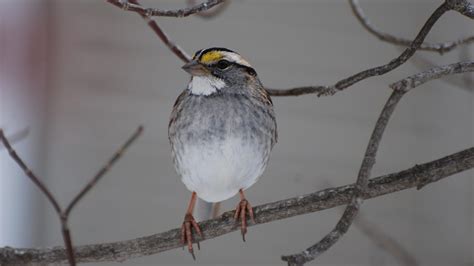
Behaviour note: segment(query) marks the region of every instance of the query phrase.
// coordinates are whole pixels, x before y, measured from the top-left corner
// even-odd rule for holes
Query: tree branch
[[[353,195],[350,202],[346,208],[342,216],[334,228],[322,239],[317,243],[299,253],[286,256],[282,256],[282,260],[287,261],[289,265],[302,265],[314,259],[334,245],[348,230],[355,218],[360,208],[367,190],[368,180],[375,162],[377,151],[388,122],[395,108],[405,93],[404,91],[394,91],[387,101],[377,121],[367,146],[361,166],[358,175]]]
[[[167,34],[166,34],[155,20],[149,16],[138,13],[147,24],[153,31],[162,42],[179,58],[185,63],[190,61],[191,57],[179,46],[172,41]],[[138,0],[129,0],[130,2],[131,3],[136,5],[141,6]]]
[[[447,0],[436,9],[428,19],[411,44],[403,51],[401,55],[384,65],[368,69],[341,80],[330,86],[309,86],[286,89],[266,89],[273,96],[296,96],[316,93],[318,97],[332,95],[347,88],[360,81],[370,77],[382,75],[396,68],[406,62],[416,51],[420,47],[428,33],[439,18],[445,13],[450,10],[454,10],[466,16],[470,17],[473,8],[471,4],[465,0]]]
[[[166,33],[151,16],[161,16],[184,17],[193,14],[203,15],[203,17],[210,16],[214,16],[223,11],[230,1],[220,0],[211,0],[188,8],[176,10],[163,10],[147,8],[142,7],[138,0],[129,0],[124,2],[119,0],[108,0],[109,3],[126,10],[135,12],[141,16],[147,24],[165,45],[179,58],[184,62],[189,62],[191,58],[183,49],[172,41]],[[223,3],[216,11],[209,14],[200,14],[200,12],[210,9],[218,4]]]
[[[164,10],[156,8],[145,8],[140,5],[135,4],[130,1],[126,0],[125,1],[121,0],[106,0],[110,3],[124,10],[129,11],[135,12],[148,17],[156,16],[173,17],[186,17],[193,14],[211,9],[211,8],[224,2],[226,0],[209,0],[203,3],[190,7],[181,9],[173,10]]]
[[[440,78],[440,82],[441,81],[448,85],[453,86],[462,90],[465,91],[471,92],[474,87],[467,83],[472,75],[467,73],[459,79],[452,77],[448,77]],[[410,63],[416,68],[418,72],[437,66],[434,62],[421,54],[417,54],[411,58]],[[470,50],[468,46],[464,46],[459,49],[459,62],[464,61],[471,60],[468,53],[466,53],[466,50]]]
[[[353,12],[357,19],[366,30],[378,38],[379,40],[397,45],[404,46],[411,46],[412,40],[407,39],[395,36],[388,33],[383,32],[371,23],[368,17],[364,13],[360,5],[358,0],[349,0],[349,3]],[[462,45],[469,44],[474,42],[474,36],[470,36],[456,41],[451,41],[439,43],[430,43],[424,42],[420,44],[419,50],[429,51],[433,52],[437,52],[441,54],[448,52]]]
[[[460,62],[443,66],[438,66],[422,72],[415,74],[391,84],[390,86],[393,90],[406,92],[431,80],[440,78],[444,76],[468,72],[474,72],[474,61],[470,61],[466,62]]]
[[[446,0],[446,2],[450,9],[454,10],[467,17],[474,19],[474,4],[473,4],[466,0]]]
[[[122,155],[126,150],[139,136],[143,132],[143,128],[141,125],[130,138],[126,141],[124,145],[120,147],[111,159],[107,163],[86,185],[74,198],[69,204],[67,208],[64,211],[54,196],[44,184],[28,167],[12,147],[10,141],[5,136],[2,129],[0,129],[0,140],[8,151],[11,157],[20,167],[30,179],[41,191],[47,198],[56,212],[60,220],[61,226],[61,231],[65,247],[65,254],[68,261],[71,266],[76,266],[76,261],[73,249],[73,244],[69,228],[68,221],[70,212],[77,204],[97,183],[108,171],[113,165]],[[5,262],[0,257],[0,265]]]
[[[230,5],[231,1],[229,0],[224,0],[224,2],[212,10],[205,12],[196,13],[196,15],[204,19],[211,19],[220,14]],[[195,5],[196,5],[196,1],[194,0],[187,0],[188,4],[192,6]]]
[[[409,89],[414,88],[430,80],[436,79],[446,75],[467,72],[472,72],[474,69],[474,62],[462,62],[440,67],[436,67],[421,73],[414,75],[395,83],[390,86],[393,90],[393,92],[387,101],[377,121],[369,141],[357,179],[354,194],[344,213],[333,230],[317,243],[299,253],[286,256],[282,256],[282,260],[287,261],[289,265],[302,265],[314,259],[334,245],[348,230],[352,224],[358,212],[363,201],[364,195],[367,188],[367,182],[374,164],[378,148],[384,132],[390,118],[398,103]],[[425,185],[420,183],[418,189]]]
[[[470,17],[473,8],[471,4],[465,0],[446,0],[429,18],[418,34],[415,39],[407,44],[408,48],[398,57],[384,65],[368,69],[341,80],[330,86],[308,86],[285,89],[278,89],[266,88],[270,95],[275,96],[298,96],[308,94],[317,94],[317,97],[333,95],[362,80],[375,76],[382,75],[396,68],[405,62],[419,49],[423,46],[423,41],[437,20],[446,12],[450,10],[455,10],[464,15]],[[185,51],[169,39],[167,35],[150,16],[161,16],[184,17],[199,12],[207,10],[216,5],[223,3],[227,4],[225,0],[211,0],[195,6],[188,8],[176,10],[164,10],[142,7],[137,0],[132,0],[124,2],[117,0],[107,0],[108,2],[125,10],[136,12],[142,16],[149,26],[168,48],[184,62],[188,62],[191,58]],[[466,41],[471,43],[471,40]]]
[[[434,161],[416,166],[403,171],[374,178],[369,181],[367,192],[363,199],[368,199],[411,188],[416,187],[420,178],[433,182],[466,170],[474,168],[474,147],[458,152]],[[109,243],[80,246],[74,248],[77,262],[122,261],[137,257],[146,256],[181,247],[180,238],[180,227],[166,232],[124,241]],[[349,203],[354,191],[354,184],[327,189],[312,193],[258,206],[254,208],[256,224],[261,224],[308,213],[324,210]],[[54,263],[63,262],[67,260],[64,248],[60,247],[41,249],[21,249],[6,247],[0,250],[0,263],[24,264],[33,263]],[[200,241],[217,237],[238,230],[233,217],[233,211],[228,211],[218,218],[199,223],[203,233],[203,237]]]
[[[36,185],[47,198],[50,203],[53,207],[56,213],[60,216],[61,214],[61,208],[59,204],[53,195],[46,186],[29,168],[26,164],[20,157],[11,145],[11,143],[6,137],[2,129],[0,129],[0,140],[3,145],[7,150],[10,156],[24,172],[27,177]]]

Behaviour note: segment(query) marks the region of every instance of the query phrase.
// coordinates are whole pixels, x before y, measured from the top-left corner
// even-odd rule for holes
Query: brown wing
[[[178,115],[181,111],[182,105],[184,98],[188,96],[189,92],[186,88],[177,98],[173,106],[173,108],[170,117],[168,127],[168,136],[169,138],[171,133],[172,134],[175,132],[171,132],[173,126],[176,121]]]
[[[250,86],[252,95],[261,102],[269,107],[271,111],[270,113],[273,120],[274,125],[274,129],[272,142],[272,146],[276,143],[278,142],[278,136],[276,119],[275,114],[273,108],[273,103],[269,93],[268,92],[258,80],[254,86]]]

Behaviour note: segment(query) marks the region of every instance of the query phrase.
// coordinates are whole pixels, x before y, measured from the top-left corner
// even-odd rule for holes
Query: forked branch
[[[0,140],[8,151],[11,157],[20,167],[30,179],[41,191],[45,195],[57,214],[60,220],[62,236],[64,241],[66,258],[71,266],[76,265],[76,260],[74,255],[72,238],[70,232],[68,222],[70,213],[77,204],[97,183],[101,179],[128,148],[138,137],[143,132],[143,128],[141,125],[130,138],[116,151],[112,157],[102,168],[84,187],[74,198],[69,204],[67,208],[63,210],[58,201],[41,180],[41,179],[34,174],[13,148],[10,141],[5,136],[2,129],[0,129]],[[10,263],[3,258],[0,258],[0,266],[4,263]],[[16,265],[20,263],[12,263]]]
[[[341,80],[330,86],[309,86],[286,89],[267,89],[272,96],[296,96],[315,93],[319,96],[324,96],[333,95],[336,93],[341,91],[358,82],[373,76],[379,76],[391,71],[404,63],[419,49],[431,29],[441,16],[448,11],[454,10],[467,17],[472,18],[474,11],[474,5],[465,0],[447,0],[433,12],[415,38],[405,50],[396,58],[384,65],[368,69]]]
[[[390,86],[393,90],[376,122],[375,126],[366,149],[365,155],[360,168],[355,187],[354,193],[342,216],[334,228],[325,237],[315,244],[299,253],[282,257],[283,260],[288,262],[288,265],[302,265],[314,259],[334,245],[349,229],[356,217],[368,188],[367,183],[372,169],[375,164],[376,156],[380,142],[389,120],[395,108],[406,92],[428,81],[436,79],[448,75],[474,71],[474,62],[461,62],[441,67],[436,67],[426,71],[409,77],[395,83]],[[421,183],[416,187],[420,188],[425,185]]]

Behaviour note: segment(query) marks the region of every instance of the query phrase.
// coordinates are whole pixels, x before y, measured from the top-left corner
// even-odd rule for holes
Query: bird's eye
[[[220,69],[225,69],[229,67],[230,66],[230,62],[226,60],[221,60],[217,62],[216,66]]]

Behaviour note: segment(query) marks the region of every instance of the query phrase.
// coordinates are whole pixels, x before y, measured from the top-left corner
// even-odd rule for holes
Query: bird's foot
[[[247,232],[247,219],[246,215],[248,212],[248,215],[253,223],[255,223],[253,210],[249,202],[244,198],[237,204],[235,212],[234,217],[236,220],[240,218],[241,222],[241,232],[243,241],[245,242],[245,235]]]
[[[191,254],[194,260],[196,259],[194,253],[193,247],[192,244],[193,240],[192,233],[192,228],[194,228],[195,232],[202,238],[202,234],[201,230],[198,225],[191,213],[186,213],[181,229],[181,242],[183,246],[187,244],[189,253]],[[198,249],[200,249],[200,246],[199,241],[196,241]]]

